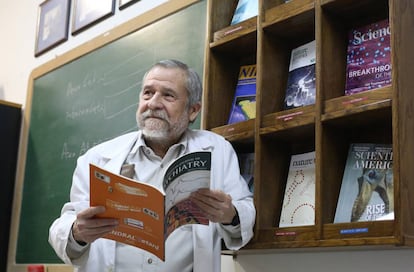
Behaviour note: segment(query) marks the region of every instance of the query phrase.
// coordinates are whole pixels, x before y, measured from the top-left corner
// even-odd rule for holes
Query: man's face
[[[200,105],[198,105],[188,108],[188,93],[185,87],[185,76],[184,72],[177,68],[171,69],[160,67],[155,67],[149,72],[144,80],[137,112],[137,121],[140,128],[142,129],[144,136],[154,140],[177,140],[187,128],[190,121],[194,121],[200,109]]]

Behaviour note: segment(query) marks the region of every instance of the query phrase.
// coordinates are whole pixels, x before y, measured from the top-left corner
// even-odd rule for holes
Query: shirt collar
[[[139,133],[137,139],[135,143],[132,147],[129,153],[130,156],[133,156],[137,154],[138,150],[143,150],[147,148],[151,148],[146,145],[142,131],[139,131]],[[184,153],[185,153],[188,148],[188,128],[184,133],[179,142],[178,142],[170,147],[171,148],[175,146],[179,146],[180,150],[180,155]]]

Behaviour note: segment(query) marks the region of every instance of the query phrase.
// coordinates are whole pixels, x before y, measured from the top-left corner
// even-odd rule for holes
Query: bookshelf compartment
[[[345,95],[346,68],[347,58],[348,34],[350,29],[378,21],[384,19],[389,18],[389,9],[387,0],[373,1],[369,0],[361,1],[350,1],[337,0],[333,1],[325,1],[326,3],[321,5],[321,15],[318,21],[320,28],[319,50],[317,56],[317,63],[324,63],[320,67],[320,89],[319,94],[322,101],[329,100]]]
[[[255,51],[251,52],[247,55],[243,56],[218,53],[212,51],[208,53],[210,56],[208,68],[205,69],[209,71],[209,79],[204,81],[204,100],[209,101],[204,104],[203,110],[204,128],[211,129],[218,127],[226,126],[229,118],[234,97],[240,69],[240,66],[250,64],[256,64]],[[245,125],[237,124],[233,124],[229,125],[225,128],[218,129],[217,132],[224,132],[223,136],[230,136],[234,133],[238,134],[243,133],[242,138],[246,138],[246,135],[252,135],[253,131],[246,131],[254,128],[250,123]]]
[[[278,243],[297,241],[301,246],[307,241],[314,241],[317,237],[316,225],[303,226],[297,227],[287,227],[279,228],[279,224],[285,192],[290,163],[292,155],[313,151],[315,147],[315,131],[314,126],[303,127],[298,127],[259,136],[259,140],[256,143],[256,157],[260,162],[256,168],[255,178],[259,179],[255,188],[255,200],[257,212],[257,218],[256,223],[259,230],[256,237],[259,244],[258,246],[271,242],[273,247],[278,247]],[[253,247],[257,246],[254,243]]]
[[[254,136],[254,120],[250,121],[245,124],[235,124],[227,125],[238,80],[241,65],[256,64],[257,40],[257,29],[236,35],[231,35],[217,42],[213,42],[215,32],[219,31],[229,26],[238,1],[225,1],[211,0],[208,5],[208,11],[211,16],[209,20],[207,34],[208,46],[206,47],[205,60],[205,72],[209,74],[205,79],[203,100],[206,101],[203,106],[203,128],[212,130],[224,136],[231,141],[248,141],[253,142]]]
[[[278,227],[286,184],[291,156],[295,154],[314,151],[315,145],[314,127],[298,127],[293,129],[283,131],[261,136],[258,145],[256,142],[256,152],[259,157],[255,157],[260,161],[256,174],[260,177],[260,187],[257,192],[260,194],[256,197],[256,202],[258,213],[258,225],[264,228],[273,228]]]
[[[278,3],[269,10],[264,11],[265,15],[270,12],[273,14],[271,21],[265,16],[266,21],[261,22],[259,26],[258,61],[263,72],[259,74],[258,88],[260,91],[260,98],[258,99],[260,115],[264,117],[260,125],[262,128],[273,123],[272,119],[280,117],[271,115],[283,111],[286,92],[290,61],[292,49],[305,44],[315,39],[315,10],[313,5],[307,9],[298,11],[296,10],[289,12],[285,10],[309,1],[292,1],[292,3],[282,4]],[[291,112],[280,113],[282,116]],[[302,111],[306,112],[309,110],[305,109]],[[293,2],[298,2],[292,6]],[[270,5],[268,1],[267,5]]]
[[[320,177],[322,222],[325,224],[333,223],[346,162],[350,143],[368,143],[393,144],[392,125],[392,119],[390,114],[390,108],[381,111],[371,112],[366,112],[353,116],[348,116],[328,121],[323,123],[321,131],[322,143],[319,163],[321,171]],[[395,187],[394,196],[398,195]],[[376,118],[368,118],[374,116]],[[397,201],[396,197],[393,198]]]

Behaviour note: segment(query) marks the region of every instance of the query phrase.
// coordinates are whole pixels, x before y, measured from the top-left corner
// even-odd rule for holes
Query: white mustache
[[[148,110],[142,113],[142,119],[144,120],[148,118],[159,118],[164,120],[169,121],[168,115],[167,115],[165,111],[159,111],[161,110],[156,111],[150,110]]]

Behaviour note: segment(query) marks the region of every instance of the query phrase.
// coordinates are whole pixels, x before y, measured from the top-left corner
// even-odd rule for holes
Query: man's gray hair
[[[189,99],[188,104],[189,107],[198,103],[201,103],[202,91],[202,84],[199,76],[196,71],[191,68],[186,64],[180,61],[172,59],[167,59],[159,61],[152,66],[145,74],[143,78],[143,83],[149,71],[156,67],[171,68],[177,68],[183,70],[186,74],[186,81],[185,85],[188,92]]]

